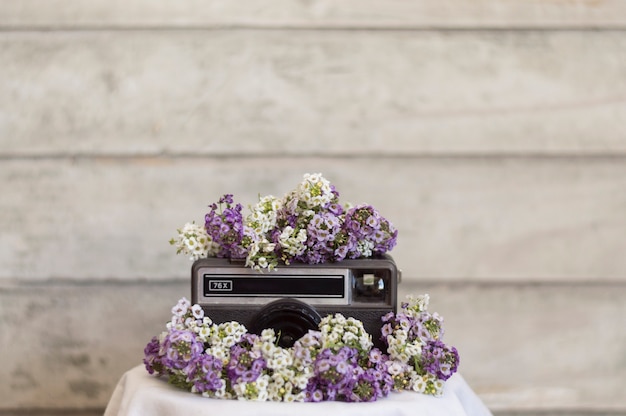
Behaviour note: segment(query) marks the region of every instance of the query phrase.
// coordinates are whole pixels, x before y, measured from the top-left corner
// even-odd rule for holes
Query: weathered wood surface
[[[454,280],[491,280],[626,281],[626,258],[623,254],[626,231],[626,162],[621,158],[595,159],[551,159],[365,158],[176,158],[35,159],[1,161],[0,169],[3,197],[0,201],[0,278],[5,279],[48,279],[52,278],[107,279],[168,278],[187,275],[188,260],[176,255],[167,242],[188,220],[202,223],[208,206],[225,193],[232,193],[246,208],[260,194],[281,196],[296,187],[305,172],[321,172],[336,185],[344,202],[371,203],[400,230],[398,245],[392,253],[408,277]]]
[[[623,31],[582,32],[552,32],[534,31],[502,32],[321,31],[203,30],[197,31],[0,32],[0,156],[145,155],[323,155],[333,157],[364,155],[536,155],[565,156],[626,154],[626,38]]]
[[[624,27],[626,23],[626,5],[621,0],[553,0],[543,1],[509,0],[505,2],[497,0],[419,0],[415,1],[397,0],[319,0],[311,1],[269,0],[242,1],[219,0],[200,1],[196,0],[155,1],[147,0],[114,1],[106,0],[83,1],[79,0],[1,0],[0,5],[0,26],[6,28],[37,27],[47,28],[108,27],[162,27],[185,28],[197,26],[204,27],[299,27],[348,28],[358,27],[381,28],[463,28],[590,27]]]
[[[440,285],[429,282],[402,286],[401,299],[407,293],[431,295],[430,311],[440,313],[445,319],[445,341],[459,349],[461,356],[460,373],[491,409],[550,409],[625,410],[626,404],[623,387],[626,383],[626,365],[622,359],[626,344],[626,328],[623,324],[626,313],[626,288],[622,285]],[[0,410],[23,407],[34,408],[103,407],[123,372],[141,363],[145,344],[164,329],[172,307],[181,296],[190,296],[187,281],[173,283],[151,281],[120,284],[108,282],[73,283],[45,282],[0,286],[0,347],[12,355],[0,367],[0,398]]]

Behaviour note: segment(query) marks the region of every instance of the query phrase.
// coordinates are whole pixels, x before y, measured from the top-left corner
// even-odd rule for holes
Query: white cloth
[[[491,416],[491,413],[457,372],[446,382],[443,397],[434,397],[407,391],[399,393],[391,393],[388,397],[369,403],[322,402],[312,403],[255,402],[247,401],[212,399],[178,389],[168,384],[165,378],[159,378],[149,375],[143,366],[138,366],[125,373],[119,381],[105,410],[104,416],[163,416],[186,415],[202,416],[206,415],[247,416],[251,415],[268,416],[328,416],[332,415],[353,416],[402,416],[406,415],[423,416]]]

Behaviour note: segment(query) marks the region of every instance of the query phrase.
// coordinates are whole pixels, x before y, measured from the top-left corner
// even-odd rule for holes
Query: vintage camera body
[[[273,328],[279,337],[279,346],[288,347],[310,329],[317,329],[321,318],[330,314],[340,313],[347,317],[354,317],[362,322],[366,331],[371,335],[375,346],[382,347],[380,340],[381,318],[388,313],[396,311],[398,285],[400,275],[392,256],[386,255],[367,259],[344,260],[340,262],[310,265],[301,263],[279,266],[277,270],[262,273],[244,266],[243,262],[220,258],[198,259],[192,266],[191,274],[192,284],[191,297],[194,304],[199,304],[210,318],[217,323],[237,321],[245,325],[250,332],[259,334],[264,328]]]

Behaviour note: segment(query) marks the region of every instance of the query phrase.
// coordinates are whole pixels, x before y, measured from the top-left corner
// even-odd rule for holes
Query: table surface
[[[434,397],[408,391],[392,393],[387,397],[371,403],[355,403],[333,402],[307,403],[257,402],[244,401],[212,399],[178,389],[168,384],[165,378],[159,378],[148,374],[144,367],[140,365],[128,371],[121,377],[105,410],[104,416],[122,415],[135,416],[143,415],[160,416],[189,415],[225,415],[310,416],[330,415],[365,416],[373,415],[388,416],[400,415],[490,416],[491,413],[469,386],[460,374],[456,373],[446,382],[443,397]]]

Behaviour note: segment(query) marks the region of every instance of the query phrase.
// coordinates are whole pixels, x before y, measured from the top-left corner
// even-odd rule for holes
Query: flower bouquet
[[[443,319],[437,314],[427,312],[429,297],[425,294],[402,304],[400,311],[388,313],[381,318],[381,348],[376,347],[360,320],[337,313],[323,317],[316,330],[310,330],[289,347],[279,345],[279,335],[271,327],[255,335],[239,322],[213,322],[202,307],[183,298],[172,309],[173,316],[165,331],[152,339],[145,349],[144,365],[149,373],[166,376],[171,384],[204,396],[216,398],[267,401],[374,401],[394,391],[409,390],[436,396],[442,395],[444,383],[457,369],[459,356],[455,348],[443,344]],[[281,264],[302,263],[315,264],[382,255],[396,246],[397,230],[370,205],[340,205],[338,191],[320,174],[306,174],[298,187],[281,198],[270,196],[261,197],[248,216],[243,217],[241,204],[236,203],[228,193],[211,205],[203,226],[188,222],[169,243],[192,260],[210,257],[245,259],[245,265],[260,272],[273,270]]]
[[[353,206],[339,204],[339,194],[333,185],[320,174],[305,174],[301,183],[293,190],[280,198],[270,195],[261,197],[256,205],[250,207],[250,214],[244,218],[241,203],[235,203],[231,194],[225,195],[210,206],[210,212],[206,214],[204,226],[189,222],[178,231],[178,236],[169,241],[180,252],[194,260],[207,257],[222,257],[234,259],[245,259],[246,266],[259,270],[272,270],[282,263],[301,262],[313,264],[369,257],[390,251],[396,244],[398,230],[371,205],[364,204]]]

